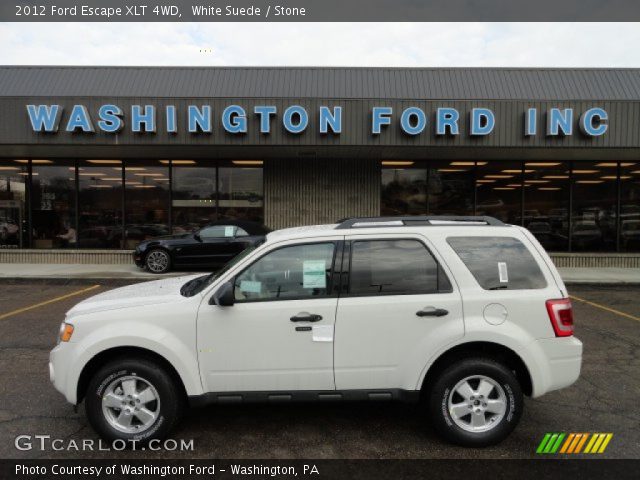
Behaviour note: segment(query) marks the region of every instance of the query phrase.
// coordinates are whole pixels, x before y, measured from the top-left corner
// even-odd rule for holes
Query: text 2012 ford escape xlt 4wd
[[[400,217],[347,219],[336,225],[294,228],[272,232],[261,245],[250,247],[215,274],[163,280],[115,289],[83,301],[71,309],[61,327],[60,340],[50,355],[50,379],[73,405],[85,400],[88,419],[103,438],[145,441],[167,435],[186,405],[256,401],[423,400],[433,425],[448,440],[462,445],[481,446],[498,443],[512,431],[523,412],[523,394],[535,397],[575,383],[581,369],[582,343],[573,336],[572,308],[564,285],[546,252],[527,230],[488,217]]]

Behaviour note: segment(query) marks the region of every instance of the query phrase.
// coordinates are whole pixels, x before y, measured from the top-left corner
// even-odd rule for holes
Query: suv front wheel
[[[90,423],[102,438],[110,441],[121,440],[128,442],[136,441],[144,444],[153,439],[161,439],[165,437],[181,416],[183,405],[183,399],[171,376],[164,370],[151,361],[143,358],[117,360],[110,362],[99,370],[90,381],[86,395],[86,412]]]
[[[468,358],[452,365],[443,370],[432,385],[429,397],[429,407],[434,428],[445,438],[451,442],[462,446],[481,447],[497,444],[506,438],[517,425],[523,410],[523,395],[518,381],[513,372],[497,361],[487,358]]]

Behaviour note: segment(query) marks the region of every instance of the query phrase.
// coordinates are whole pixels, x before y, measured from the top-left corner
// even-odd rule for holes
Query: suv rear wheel
[[[180,391],[170,375],[151,361],[143,358],[117,360],[109,363],[100,369],[90,381],[86,396],[86,412],[90,423],[101,437],[110,441],[119,440],[140,442],[144,444],[151,440],[164,438],[177,421],[181,415],[183,402]]]
[[[464,446],[480,447],[496,444],[505,439],[517,425],[523,410],[523,397],[520,385],[513,372],[497,361],[487,358],[469,358],[458,362],[443,370],[433,382],[429,397],[429,405],[432,421],[435,428],[443,437],[453,443]]]

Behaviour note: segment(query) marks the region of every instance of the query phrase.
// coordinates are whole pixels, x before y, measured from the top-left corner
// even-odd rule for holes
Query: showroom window
[[[21,248],[28,245],[27,234],[28,230],[26,226],[27,221],[28,175],[28,160],[16,159],[0,160],[0,248]]]
[[[616,243],[617,173],[618,167],[618,162],[574,162],[572,173],[572,195],[573,201],[571,235],[572,251],[616,251]]]
[[[385,160],[381,162],[382,168],[381,175],[382,179],[381,188],[381,215],[385,216],[400,215],[424,215],[427,211],[427,169],[424,162]]]
[[[428,196],[428,213],[435,215],[473,215],[474,199],[475,161],[453,161],[437,162],[433,161],[429,165]]]
[[[31,192],[32,215],[32,247],[45,249],[50,248],[72,248],[77,246],[76,199],[76,169],[74,160],[46,159],[41,160],[32,159],[32,187]]]
[[[522,162],[499,161],[479,162],[477,169],[476,198],[476,214],[492,216],[506,223],[521,225],[531,220],[536,214],[535,210],[525,209],[522,213],[522,188],[533,188],[535,180],[527,180],[523,183],[523,167]],[[534,170],[526,169],[524,175],[530,175]]]
[[[632,162],[622,162],[620,168],[620,224],[620,250],[627,252],[640,252],[640,163]]]
[[[566,162],[526,162],[524,166],[525,188],[524,192],[525,218],[524,224],[548,251],[568,251],[569,227],[570,169],[570,164]]]
[[[218,205],[218,218],[222,220],[248,220],[263,223],[263,160],[233,160],[220,162],[218,170],[218,186],[219,190]]]
[[[192,231],[217,219],[217,178],[215,162],[208,160],[172,160],[172,225],[174,233],[180,233]]]
[[[123,173],[121,160],[80,160],[78,166],[79,196],[79,214],[77,242],[79,248],[123,248],[122,222],[123,202]]]
[[[170,184],[169,171],[169,165],[160,163],[156,160],[127,160],[125,164],[125,217],[124,248],[133,249],[141,241],[155,237],[170,234],[169,225]]]

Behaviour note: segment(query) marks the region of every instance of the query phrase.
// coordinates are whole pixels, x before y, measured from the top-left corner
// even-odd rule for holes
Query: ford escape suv
[[[50,354],[50,377],[56,388],[74,405],[84,400],[89,421],[102,438],[144,442],[167,435],[185,407],[212,403],[368,400],[421,401],[435,429],[448,441],[467,446],[484,446],[500,442],[514,429],[523,412],[523,395],[535,397],[573,384],[580,374],[582,345],[573,335],[572,307],[565,286],[547,254],[529,231],[488,217],[429,217],[350,218],[333,225],[292,228],[269,233],[262,244],[251,246],[215,274],[168,279],[114,289],[80,302],[67,313],[57,345]]]

